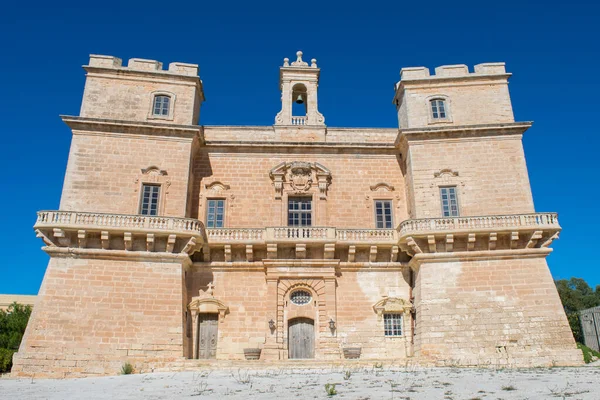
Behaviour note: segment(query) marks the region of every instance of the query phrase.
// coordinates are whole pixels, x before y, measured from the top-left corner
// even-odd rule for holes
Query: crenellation
[[[139,58],[132,58],[128,60],[127,69],[138,71],[162,71],[162,66],[163,66],[162,62],[154,60],[143,59]]]

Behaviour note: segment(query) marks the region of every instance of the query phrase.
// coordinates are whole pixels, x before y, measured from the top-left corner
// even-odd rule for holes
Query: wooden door
[[[200,314],[198,317],[198,343],[197,347],[198,351],[197,358],[202,359],[212,359],[216,358],[218,323],[218,314]]]
[[[314,340],[315,336],[314,331],[314,320],[307,318],[296,318],[289,321],[288,334],[288,358],[293,359],[307,359],[314,358]]]

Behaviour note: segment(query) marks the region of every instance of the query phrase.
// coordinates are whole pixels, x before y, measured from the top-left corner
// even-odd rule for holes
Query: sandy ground
[[[58,380],[41,380],[4,378],[0,379],[0,399],[47,399],[51,400],[76,399],[116,399],[120,400],[147,399],[299,399],[422,399],[470,400],[481,399],[600,399],[600,366],[567,368],[508,370],[444,368],[388,367],[384,365],[380,368],[372,367],[304,369],[242,369],[141,374],[121,376]],[[336,395],[328,396],[324,386],[328,384],[335,384]]]

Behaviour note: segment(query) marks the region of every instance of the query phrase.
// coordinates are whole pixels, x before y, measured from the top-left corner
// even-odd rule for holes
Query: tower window
[[[153,116],[169,116],[170,106],[171,100],[170,96],[164,95],[157,95],[154,97],[153,110]]]
[[[312,226],[312,198],[308,197],[290,197],[288,200],[288,226]]]
[[[452,186],[450,187],[440,187],[440,193],[442,208],[442,213],[444,217],[455,217],[459,216],[459,215],[456,186]]]
[[[375,200],[375,210],[376,228],[381,229],[392,229],[392,201],[388,200]]]
[[[445,100],[441,99],[434,99],[430,101],[431,107],[432,118],[437,120],[440,119],[446,119],[447,117],[446,104]]]
[[[207,213],[206,228],[222,228],[224,225],[224,223],[225,199],[209,199],[207,206]]]
[[[143,215],[147,215],[152,216],[158,215],[158,210],[160,190],[160,185],[144,184],[142,186],[142,196],[140,204],[140,209],[139,213]]]
[[[402,336],[402,315],[393,313],[384,313],[384,330],[385,336]]]

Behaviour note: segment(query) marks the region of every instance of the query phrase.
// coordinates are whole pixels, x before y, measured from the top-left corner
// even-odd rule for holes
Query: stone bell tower
[[[317,100],[317,93],[320,71],[316,63],[316,59],[312,59],[310,66],[302,58],[303,52],[297,51],[297,61],[290,63],[288,58],[284,58],[284,63],[280,70],[280,89],[282,92],[282,108],[275,118],[275,125],[310,126],[324,126],[324,116],[318,111]],[[293,103],[303,106],[294,110]]]

